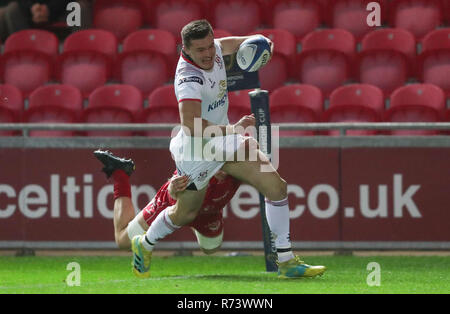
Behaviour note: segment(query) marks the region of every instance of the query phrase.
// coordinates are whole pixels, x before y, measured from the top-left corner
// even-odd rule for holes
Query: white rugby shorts
[[[235,154],[247,138],[239,134],[235,134],[224,136],[219,136],[207,139],[196,138],[188,136],[187,137],[181,129],[176,136],[170,141],[170,151],[175,161],[178,175],[189,177],[188,187],[194,184],[196,189],[200,190],[206,187],[211,179],[222,167],[226,161],[233,161]]]

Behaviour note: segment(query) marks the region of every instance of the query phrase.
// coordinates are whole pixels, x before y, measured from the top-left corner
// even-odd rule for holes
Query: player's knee
[[[283,199],[287,197],[287,183],[284,179],[280,178],[279,189],[280,197]]]
[[[208,255],[212,254],[218,251],[220,248],[222,244],[223,238],[223,230],[218,236],[212,237],[205,236],[198,232],[197,230],[193,229],[202,252]]]
[[[276,183],[272,185],[271,190],[270,196],[268,196],[269,199],[274,201],[279,200],[281,200],[287,198],[287,183],[284,179],[280,178],[278,179]]]
[[[202,247],[201,249],[204,254],[209,255],[216,253],[220,249],[221,245],[218,246],[214,248],[211,248],[207,249]]]

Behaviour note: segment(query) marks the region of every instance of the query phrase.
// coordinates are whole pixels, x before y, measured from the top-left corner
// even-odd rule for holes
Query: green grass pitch
[[[152,277],[148,279],[136,279],[131,272],[131,257],[121,256],[56,256],[32,256],[28,257],[0,256],[0,294],[25,293],[114,293],[185,294],[283,294],[386,293],[450,293],[450,256],[308,256],[304,258],[305,262],[312,264],[321,264],[327,266],[328,270],[322,277],[293,280],[282,280],[277,278],[275,273],[266,273],[263,256],[244,256],[230,257],[217,255],[213,256],[167,257],[157,256],[152,259]],[[367,280],[373,270],[368,270],[366,265],[375,261],[379,266],[379,285],[369,286]],[[68,278],[76,279],[73,274],[74,268],[67,269],[67,265],[75,261],[79,266],[79,286],[68,286]]]

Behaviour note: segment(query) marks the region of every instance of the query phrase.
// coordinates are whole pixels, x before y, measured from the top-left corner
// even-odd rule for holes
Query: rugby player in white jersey
[[[189,177],[188,188],[177,195],[177,203],[161,212],[144,235],[133,237],[132,244],[134,271],[137,276],[144,278],[150,276],[151,253],[156,242],[165,237],[181,227],[190,223],[195,219],[204,199],[209,180],[221,169],[242,182],[252,185],[266,198],[266,215],[271,232],[275,235],[275,244],[277,249],[279,277],[286,278],[296,278],[319,275],[325,271],[325,266],[312,266],[305,264],[292,252],[289,231],[289,211],[287,193],[287,184],[272,166],[269,160],[259,149],[255,139],[238,134],[238,130],[243,130],[255,125],[255,117],[251,115],[244,116],[234,125],[229,125],[228,114],[227,78],[223,56],[237,52],[241,43],[251,36],[214,39],[212,27],[205,19],[191,22],[184,27],[181,32],[183,45],[174,80],[175,91],[179,106],[181,129],[171,141],[170,150],[175,160],[178,175]],[[213,147],[212,151],[222,153],[223,159],[208,159],[202,154],[206,145]],[[203,131],[208,128],[214,127],[218,134],[223,136],[208,137]],[[238,149],[245,149],[245,160],[236,159]],[[273,51],[273,43],[267,39]],[[249,156],[257,156],[249,161]]]

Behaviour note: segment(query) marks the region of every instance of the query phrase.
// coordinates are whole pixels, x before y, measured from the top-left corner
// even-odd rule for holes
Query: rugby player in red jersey
[[[176,194],[187,188],[188,177],[179,176],[174,172],[173,177],[166,182],[158,191],[154,198],[135,216],[135,211],[131,199],[131,186],[129,182],[129,177],[134,170],[134,161],[125,159],[114,156],[111,152],[98,150],[93,153],[104,165],[103,172],[114,180],[114,223],[115,241],[120,249],[131,249],[131,240],[134,236],[144,234],[155,219],[162,211],[176,203]],[[223,209],[232,198],[240,186],[240,182],[221,170],[210,180],[201,209],[193,222],[187,225],[193,229],[201,249],[205,254],[212,254],[220,248],[223,237]],[[169,223],[168,228],[174,228]]]

